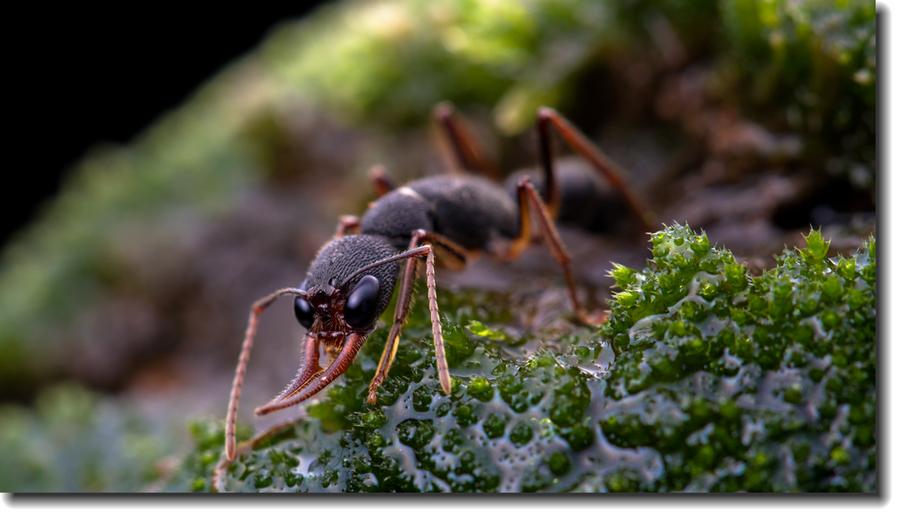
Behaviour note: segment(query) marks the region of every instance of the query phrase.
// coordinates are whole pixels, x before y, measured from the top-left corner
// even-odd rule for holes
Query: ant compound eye
[[[294,304],[294,313],[299,323],[308,329],[313,325],[315,314],[311,306],[306,299],[299,296],[296,296]]]
[[[300,296],[296,296],[294,303],[294,311],[296,318],[301,325],[308,329],[312,326],[315,318],[315,313],[312,307],[306,299]],[[300,287],[300,290],[306,291],[307,287],[308,279],[304,279]]]
[[[344,308],[344,319],[349,326],[354,327],[363,327],[369,325],[377,315],[375,314],[377,307],[378,297],[380,289],[380,282],[373,276],[366,274],[357,284],[347,301]]]

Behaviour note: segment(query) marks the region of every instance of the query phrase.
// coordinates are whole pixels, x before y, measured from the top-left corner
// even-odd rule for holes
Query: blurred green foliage
[[[308,407],[309,417],[236,461],[229,469],[224,489],[240,491],[456,491],[640,491],[871,492],[875,490],[875,335],[876,273],[874,237],[853,257],[826,258],[828,245],[817,231],[810,231],[805,248],[780,254],[776,268],[752,278],[727,250],[714,248],[705,236],[680,225],[652,234],[653,259],[641,272],[619,266],[611,272],[620,288],[599,339],[587,329],[568,335],[509,336],[472,318],[485,316],[476,292],[470,298],[441,292],[442,313],[459,315],[443,321],[453,380],[453,393],[445,395],[437,382],[425,307],[416,310],[404,334],[392,372],[372,406],[363,401],[386,335],[384,327],[372,336],[344,380]],[[209,457],[182,488],[208,489],[216,451],[222,451],[221,425],[207,426],[207,434],[218,433],[219,439],[201,440],[197,457]],[[533,347],[540,346],[535,353],[517,354],[516,349]],[[613,361],[608,347],[619,350]]]
[[[782,2],[769,0],[731,0],[721,2],[726,51],[720,60],[723,78],[722,92],[746,112],[773,130],[804,135],[805,159],[814,169],[848,176],[857,185],[874,193],[876,170],[875,136],[876,132],[876,6],[874,2],[863,0]]]
[[[135,411],[113,400],[105,400],[77,385],[60,384],[46,390],[38,397],[34,411],[11,405],[0,406],[0,456],[3,460],[0,470],[0,491],[21,493],[36,492],[136,492],[149,489],[162,480],[167,470],[178,463],[174,455],[184,437],[153,425]]]
[[[466,0],[440,1],[346,2],[319,13],[324,23],[288,25],[274,35],[263,51],[267,61],[297,90],[354,119],[377,121],[381,124],[421,124],[437,102],[449,99],[461,106],[473,104],[496,107],[498,128],[508,133],[523,131],[532,121],[538,105],[556,105],[565,94],[561,86],[591,58],[601,44],[610,42],[615,19],[607,3],[579,0],[517,2],[508,0],[485,2]]]

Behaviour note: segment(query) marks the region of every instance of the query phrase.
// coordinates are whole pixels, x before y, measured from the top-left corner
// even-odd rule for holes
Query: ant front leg
[[[275,425],[255,435],[246,441],[237,444],[235,452],[232,457],[225,457],[220,459],[213,472],[212,481],[212,491],[222,493],[226,492],[225,481],[225,476],[235,457],[241,456],[244,452],[255,449],[262,443],[290,427],[295,425],[302,419],[307,417],[306,413],[296,418]]]
[[[247,327],[238,362],[229,401],[226,420],[226,454],[229,460],[234,459],[236,442],[235,433],[238,407],[243,381],[253,344],[260,314],[276,300],[282,296],[291,294],[305,296],[305,292],[299,289],[285,288],[277,291],[255,302],[251,309]],[[307,350],[307,361],[311,357]]]
[[[417,230],[413,235],[409,249],[411,251],[421,246],[425,251],[409,258],[401,278],[393,324],[375,375],[370,385],[367,400],[371,405],[377,401],[376,391],[386,377],[397,352],[400,332],[407,319],[410,307],[418,255],[426,254],[426,281],[435,351],[437,373],[443,390],[448,395],[451,391],[451,382],[443,342],[439,311],[437,302],[434,269],[435,256],[432,243],[454,252],[456,246],[439,237],[424,230]]]

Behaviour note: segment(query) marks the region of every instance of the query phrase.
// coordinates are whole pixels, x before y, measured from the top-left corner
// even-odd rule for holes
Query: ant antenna
[[[251,309],[249,319],[236,370],[228,406],[226,422],[226,454],[230,460],[234,458],[236,441],[235,431],[238,407],[244,376],[252,347],[260,314],[276,300],[283,296],[292,294],[306,299],[308,295],[306,291],[294,288],[283,288],[255,302]]]
[[[380,260],[359,269],[347,277],[338,288],[339,290],[343,288],[352,280],[369,270],[386,264],[410,258],[416,256],[420,256],[426,254],[430,248],[429,246],[420,246],[406,251],[402,253]]]

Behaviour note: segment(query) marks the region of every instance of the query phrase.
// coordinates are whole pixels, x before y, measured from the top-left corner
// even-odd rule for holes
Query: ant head
[[[313,334],[323,338],[337,338],[342,343],[331,345],[340,349],[347,334],[369,334],[374,328],[377,320],[387,307],[392,296],[399,269],[398,262],[391,262],[373,267],[371,265],[396,254],[396,249],[380,238],[367,235],[348,235],[331,241],[319,251],[300,289],[307,295],[295,297],[294,309],[297,320]]]
[[[255,316],[279,296],[295,294],[294,310],[299,322],[308,329],[303,362],[296,378],[279,396],[256,410],[258,416],[301,402],[321,390],[346,370],[367,337],[374,329],[378,318],[390,302],[399,268],[398,262],[413,255],[396,252],[395,248],[381,238],[367,235],[349,235],[332,240],[319,251],[301,287],[282,289],[256,303],[248,328],[245,349],[255,333]],[[331,361],[324,370],[319,363],[320,347],[331,357]],[[240,384],[234,384],[239,387],[232,394],[232,401],[235,407]],[[233,452],[234,442],[229,446]]]

